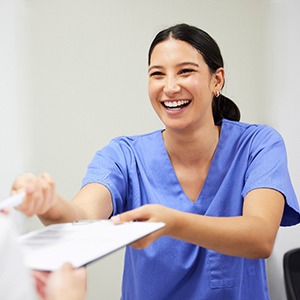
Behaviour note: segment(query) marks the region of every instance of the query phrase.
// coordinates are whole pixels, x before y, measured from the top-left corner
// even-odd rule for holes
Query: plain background
[[[290,171],[296,192],[300,195],[300,172],[298,116],[300,95],[299,78],[300,54],[300,2],[296,0],[184,0],[155,0],[149,1],[129,0],[0,0],[0,137],[1,141],[0,172],[0,198],[8,197],[11,184],[16,176],[26,171],[37,173],[48,172],[55,178],[58,191],[70,200],[79,189],[87,166],[96,150],[108,143],[111,138],[121,135],[131,135],[152,131],[163,127],[149,104],[147,92],[147,53],[149,45],[158,31],[174,24],[184,22],[200,27],[212,35],[219,45],[225,62],[226,84],[223,93],[233,99],[241,108],[243,122],[270,124],[277,129],[285,139],[288,153]],[[120,293],[124,250],[121,250],[88,266],[89,280],[88,285],[88,299],[119,299]],[[273,253],[268,262],[268,277],[272,300],[285,300],[282,267],[283,252],[300,245],[300,226],[280,229]],[[35,217],[28,220],[16,215],[22,232],[42,226]]]

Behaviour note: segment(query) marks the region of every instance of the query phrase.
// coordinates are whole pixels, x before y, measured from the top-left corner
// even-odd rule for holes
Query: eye
[[[184,68],[186,69],[181,69],[179,73],[179,74],[186,75],[190,74],[191,73],[196,71],[192,69]]]
[[[151,73],[150,72],[149,77],[152,77],[159,78],[165,75],[160,71],[155,71]]]

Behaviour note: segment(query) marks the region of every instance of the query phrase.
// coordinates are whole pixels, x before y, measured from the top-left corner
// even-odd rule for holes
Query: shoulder
[[[222,123],[222,131],[227,135],[237,138],[245,139],[260,142],[258,141],[265,142],[270,142],[283,141],[282,137],[278,131],[272,127],[268,125],[262,124],[251,124],[242,122],[232,121],[223,118]]]
[[[156,131],[145,134],[136,135],[128,136],[121,136],[113,138],[105,147],[100,150],[100,153],[105,155],[111,157],[122,155],[129,156],[134,155],[145,153],[153,152],[162,143],[162,139],[161,130]]]
[[[121,146],[131,146],[135,145],[144,144],[148,145],[149,144],[154,143],[160,139],[161,139],[161,130],[157,130],[149,133],[137,135],[127,136],[120,136],[115,138],[111,140],[111,143],[120,145]]]

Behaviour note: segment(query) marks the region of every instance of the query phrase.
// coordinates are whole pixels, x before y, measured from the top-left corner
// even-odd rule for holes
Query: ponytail
[[[233,101],[221,94],[218,97],[214,96],[212,103],[212,108],[213,116],[215,124],[219,122],[224,118],[229,120],[238,121],[240,120],[240,111],[238,107]]]

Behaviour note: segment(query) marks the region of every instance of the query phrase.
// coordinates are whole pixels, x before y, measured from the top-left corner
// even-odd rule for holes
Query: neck
[[[172,162],[178,162],[182,164],[196,164],[210,163],[213,156],[218,143],[220,131],[220,127],[214,125],[191,133],[185,134],[167,129],[163,132],[164,143]]]

